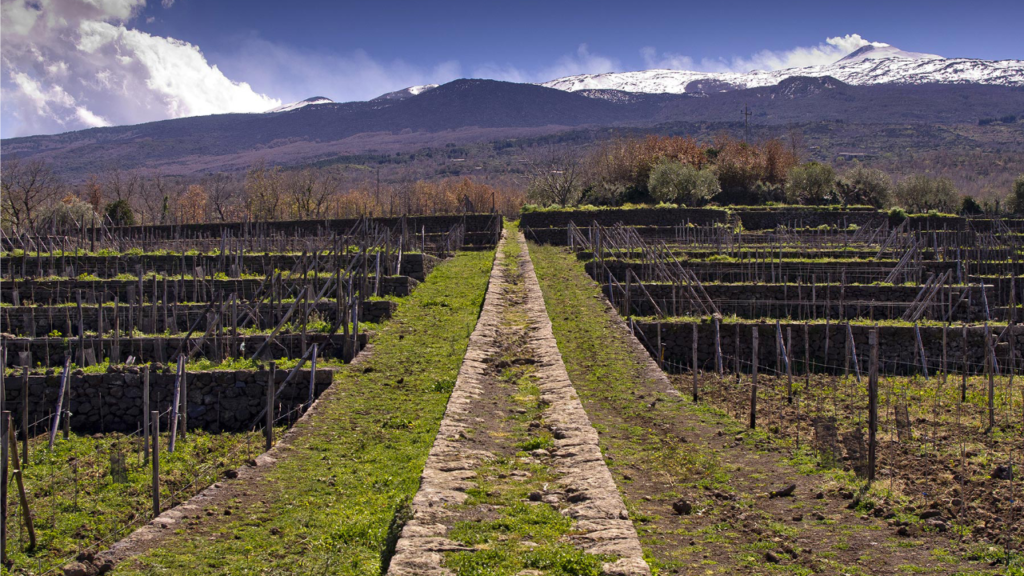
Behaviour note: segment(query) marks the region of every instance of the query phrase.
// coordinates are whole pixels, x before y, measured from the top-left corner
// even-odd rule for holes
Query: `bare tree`
[[[329,207],[331,198],[338,192],[340,186],[339,179],[333,172],[326,170],[318,170],[308,167],[302,170],[292,173],[288,179],[288,186],[294,212],[296,217],[300,219],[313,218],[319,219],[325,216]]]
[[[54,202],[59,201],[61,195],[66,189],[66,184],[45,161],[39,159],[23,161],[14,156],[3,161],[0,177],[0,190],[2,197],[0,204],[4,221],[11,224],[20,232],[36,228],[38,215]]]
[[[105,180],[106,197],[111,198],[115,201],[126,201],[129,205],[138,193],[142,190],[143,180],[139,173],[134,171],[123,171],[118,168],[114,168],[106,173]]]
[[[248,171],[245,178],[246,206],[247,212],[253,220],[261,221],[270,221],[278,217],[282,188],[282,179],[280,171],[277,167],[268,167],[265,161],[260,159]]]
[[[570,206],[577,204],[581,198],[585,173],[583,157],[578,149],[570,146],[551,147],[547,154],[533,164],[533,177],[528,188],[528,195],[531,201],[546,205],[551,204]]]
[[[239,217],[241,199],[241,187],[238,181],[222,173],[215,173],[203,178],[202,183],[207,192],[212,211],[221,222],[232,220]]]

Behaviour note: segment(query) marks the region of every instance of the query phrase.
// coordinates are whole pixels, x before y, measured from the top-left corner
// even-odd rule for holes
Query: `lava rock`
[[[673,511],[679,515],[689,515],[692,511],[692,504],[685,500],[681,498],[672,504]]]

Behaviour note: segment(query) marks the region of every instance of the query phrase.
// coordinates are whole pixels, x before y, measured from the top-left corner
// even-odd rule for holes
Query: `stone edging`
[[[545,409],[543,419],[554,435],[553,465],[567,491],[574,495],[567,514],[575,520],[581,533],[573,537],[573,543],[588,553],[613,555],[620,558],[603,566],[605,574],[627,576],[650,575],[637,534],[598,445],[598,438],[572,385],[557,347],[538,282],[521,233],[516,240],[523,245],[522,268],[527,296],[525,305],[530,325],[529,346],[534,350],[536,375]],[[460,434],[473,424],[469,409],[481,393],[487,367],[485,362],[497,349],[494,339],[501,321],[501,297],[504,255],[502,248],[507,239],[504,234],[497,250],[484,305],[436,438],[424,468],[420,489],[412,502],[412,518],[404,527],[388,572],[389,576],[449,576],[453,573],[442,566],[444,552],[468,549],[446,538],[447,527],[440,521],[448,515],[446,507],[463,503],[480,462],[493,456],[485,452],[468,453],[458,442]]]

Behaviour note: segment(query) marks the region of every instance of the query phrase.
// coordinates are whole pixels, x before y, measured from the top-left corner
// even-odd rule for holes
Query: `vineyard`
[[[3,561],[11,574],[315,573],[416,575],[421,574],[841,574],[1022,574],[1024,511],[1020,502],[1024,408],[1022,360],[1024,221],[931,214],[904,216],[857,208],[634,208],[526,211],[516,223],[491,214],[314,221],[73,229],[42,236],[3,237],[0,302],[3,341]]]
[[[501,224],[495,216],[483,216],[374,219],[206,227],[184,226],[80,229],[46,237],[6,237],[0,268],[3,278],[0,312],[3,328],[3,386],[4,474],[5,562],[14,573],[48,574],[75,561],[99,569],[113,563],[95,555],[218,481],[238,476],[237,468],[256,467],[258,457],[308,411],[331,384],[334,371],[358,358],[376,333],[438,263],[463,250],[478,250],[493,246]]]
[[[805,470],[848,471],[856,480],[838,492],[854,511],[886,520],[895,534],[943,533],[960,542],[1003,544],[1008,558],[1024,544],[1018,484],[1024,434],[1024,385],[1018,377],[1024,336],[1017,324],[1021,317],[1021,222],[940,217],[903,220],[897,224],[854,213],[823,214],[833,223],[806,225],[807,212],[777,214],[771,228],[747,230],[709,211],[693,210],[691,220],[663,226],[615,221],[620,214],[582,213],[567,221],[564,214],[540,213],[523,217],[528,236],[570,248],[620,317],[681,394],[738,424],[732,444],[785,452]]]

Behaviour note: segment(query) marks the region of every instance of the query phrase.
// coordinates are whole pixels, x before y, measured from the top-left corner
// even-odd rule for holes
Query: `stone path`
[[[494,517],[493,505],[473,503],[467,492],[482,486],[481,469],[497,459],[522,454],[509,439],[522,428],[547,430],[553,440],[548,450],[531,450],[529,458],[518,457],[519,461],[547,471],[553,480],[523,501],[539,506],[551,505],[576,523],[565,540],[585,552],[610,558],[603,566],[605,574],[650,575],[637,535],[599,448],[597,436],[570,381],[553,336],[543,298],[521,233],[511,239],[504,236],[499,244],[486,299],[438,433],[422,474],[421,486],[412,503],[412,517],[403,530],[387,574],[394,576],[454,574],[444,566],[446,552],[471,552],[474,548],[448,537],[455,523]],[[540,420],[528,424],[506,414],[524,413],[509,398],[517,392],[501,381],[502,368],[531,365],[530,376],[539,390]],[[519,256],[508,261],[504,250],[508,241],[520,244]],[[528,480],[530,473],[518,471],[511,474]],[[512,362],[504,361],[511,349],[516,357]],[[523,322],[509,320],[517,314]]]

